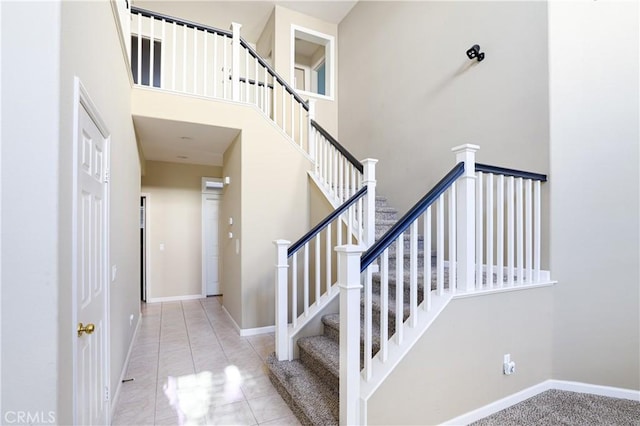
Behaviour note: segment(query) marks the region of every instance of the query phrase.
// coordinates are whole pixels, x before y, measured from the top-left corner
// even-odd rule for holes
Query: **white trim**
[[[207,297],[207,285],[206,281],[207,275],[206,271],[207,267],[207,260],[205,255],[206,251],[205,245],[206,241],[204,230],[205,230],[205,203],[206,199],[214,199],[217,201],[218,217],[218,255],[219,259],[218,264],[218,283],[220,280],[222,263],[220,257],[220,215],[222,199],[222,188],[208,189],[206,187],[207,182],[218,182],[222,184],[222,178],[214,178],[202,177],[201,211],[201,287],[202,285],[201,291],[202,297]],[[212,295],[213,296],[218,296],[223,293]]]
[[[458,425],[471,423],[491,415],[550,389],[554,389],[602,396],[640,401],[640,391],[628,389],[597,385],[577,382],[558,380],[547,380],[542,382],[464,414],[442,423],[444,425]]]
[[[232,323],[233,326],[237,333],[242,337],[252,336],[262,334],[272,333],[275,332],[275,325],[271,326],[268,326],[253,328],[244,329],[240,328],[234,319],[228,311],[224,305],[222,305],[222,309],[226,314]]]
[[[456,299],[466,298],[489,295],[499,293],[510,292],[515,291],[532,289],[544,287],[553,286],[557,284],[557,280],[537,283],[529,284],[514,285],[509,287],[500,287],[484,289],[480,289],[468,292],[460,293],[456,293],[453,298]]]
[[[130,44],[131,32],[129,27],[129,32],[130,33],[126,34],[122,25],[120,13],[118,3],[118,1],[111,1],[112,12],[113,12],[118,35],[120,44],[124,59],[124,65],[129,78],[130,87],[133,87],[134,83],[133,76],[130,63]],[[127,10],[127,18],[131,20],[130,6]],[[126,42],[128,38],[129,42]]]
[[[251,336],[270,333],[274,333],[275,331],[275,326],[263,326],[265,327],[260,327],[245,329],[241,329],[240,332],[240,336],[243,337]]]
[[[194,295],[173,296],[167,297],[158,297],[152,298],[147,300],[147,303],[154,303],[171,302],[189,300],[204,299],[205,297],[201,294],[196,294]]]
[[[331,35],[325,34],[318,31],[306,28],[292,23],[290,35],[290,82],[293,82],[295,73],[294,70],[296,62],[295,59],[295,44],[296,32],[302,33],[303,37],[297,37],[317,44],[323,44],[325,48],[325,57],[326,71],[328,78],[328,82],[325,86],[328,95],[322,95],[320,94],[297,90],[297,92],[327,100],[335,100],[336,93],[335,86],[336,75],[335,70],[335,64],[337,55],[336,48],[335,37]]]
[[[111,417],[113,417],[115,408],[118,404],[118,399],[120,395],[121,386],[126,374],[130,358],[133,348],[135,342],[138,334],[141,322],[142,315],[143,314],[139,313],[137,324],[132,337],[130,343],[127,354],[125,358],[119,380],[117,384],[117,387],[110,402],[111,406],[110,410],[111,412]]]
[[[145,287],[144,290],[144,300],[146,303],[149,299],[150,290],[149,269],[149,259],[148,240],[149,230],[150,216],[149,212],[150,208],[149,205],[151,194],[144,192],[140,192],[140,198],[145,197],[145,203],[144,207],[145,209],[144,226],[145,224],[144,233],[144,272]]]
[[[105,140],[105,170],[110,170],[110,133],[97,108],[82,83],[79,77],[74,76],[73,144],[72,151],[73,158],[72,173],[72,225],[71,229],[72,255],[71,263],[72,269],[71,286],[71,323],[69,327],[72,344],[72,417],[77,424],[77,382],[78,378],[76,325],[78,316],[77,307],[77,259],[78,249],[77,245],[78,207],[77,193],[78,189],[78,170],[77,166],[78,146],[78,129],[80,121],[80,107],[83,107]],[[109,238],[105,238],[104,262],[106,266],[104,271],[105,293],[104,320],[105,328],[104,367],[104,383],[110,388],[110,290],[111,285],[110,272],[110,249]],[[105,182],[105,215],[104,232],[109,236],[110,212],[110,182]],[[106,420],[108,424],[111,420],[109,405],[111,401],[107,401]]]

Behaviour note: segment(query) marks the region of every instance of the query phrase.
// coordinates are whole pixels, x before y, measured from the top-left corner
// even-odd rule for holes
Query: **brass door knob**
[[[95,325],[91,323],[90,323],[85,326],[80,322],[77,327],[77,331],[79,338],[84,333],[88,334],[92,334],[93,333],[95,329]]]

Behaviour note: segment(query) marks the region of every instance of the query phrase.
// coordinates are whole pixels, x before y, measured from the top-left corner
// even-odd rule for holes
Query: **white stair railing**
[[[377,159],[363,159],[365,175],[363,180],[366,184],[295,243],[290,246],[290,241],[278,240],[274,242],[276,246],[276,273],[275,277],[276,293],[276,355],[279,360],[291,360],[294,356],[295,338],[308,322],[339,294],[336,287],[337,273],[340,269],[340,259],[336,255],[334,249],[340,245],[357,244],[365,248],[373,243],[375,232],[375,166]]]
[[[366,425],[366,402],[373,392],[444,308],[452,298],[527,286],[547,285],[552,283],[549,271],[541,270],[541,182],[547,181],[544,175],[475,163],[475,152],[480,148],[472,144],[454,148],[457,165],[383,236],[362,255],[360,266],[361,278],[355,279],[353,270],[339,271],[339,277],[350,277],[342,288],[346,305],[340,307],[340,361],[350,368],[359,368],[360,349],[364,347],[363,366],[359,383],[354,383],[348,371],[340,370],[340,419]],[[352,294],[360,279],[363,284],[363,302]],[[361,250],[355,247],[341,247],[341,256]],[[358,268],[351,262],[342,262],[341,268]],[[379,297],[374,303],[374,286],[378,289]],[[343,333],[353,339],[343,343]],[[362,342],[360,332],[361,320],[363,324]],[[365,312],[360,312],[361,302]]]

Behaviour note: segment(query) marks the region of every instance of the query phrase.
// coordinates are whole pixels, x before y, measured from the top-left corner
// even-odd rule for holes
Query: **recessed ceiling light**
[[[184,159],[188,159],[188,157],[183,155],[179,155],[175,158]]]

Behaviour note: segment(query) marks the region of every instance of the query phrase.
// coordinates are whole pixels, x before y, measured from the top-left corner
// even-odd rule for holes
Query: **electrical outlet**
[[[515,362],[511,360],[510,354],[505,354],[503,357],[503,374],[508,375],[514,374],[515,372]]]

